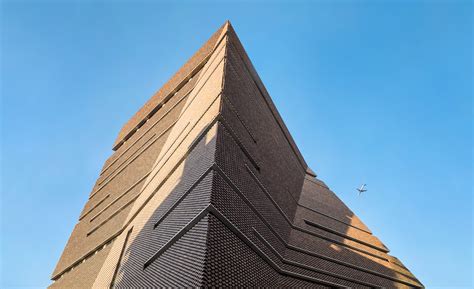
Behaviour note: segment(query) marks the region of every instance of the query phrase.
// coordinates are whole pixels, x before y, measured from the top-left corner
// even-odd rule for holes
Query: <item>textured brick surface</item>
[[[190,58],[170,80],[161,87],[159,91],[154,94],[144,105],[122,128],[114,144],[114,149],[118,148],[124,140],[129,137],[144,119],[158,107],[168,98],[183,85],[187,82],[187,80],[195,74],[195,71],[199,69],[210,55],[221,37],[222,29],[223,31],[225,25],[215,32],[209,40]]]
[[[307,166],[230,24],[226,23],[211,38],[183,67],[123,128],[114,145],[115,153],[106,161],[54,273],[51,288],[93,288],[216,287],[376,288],[411,288],[423,286],[398,259],[389,255],[386,247],[367,227]]]

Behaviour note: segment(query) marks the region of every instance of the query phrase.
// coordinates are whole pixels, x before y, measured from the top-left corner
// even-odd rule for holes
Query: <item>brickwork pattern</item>
[[[123,127],[113,147],[115,152],[106,162],[54,272],[52,288],[151,288],[174,287],[276,287],[317,288],[420,288],[424,287],[398,259],[389,255],[389,250],[367,227],[308,167],[233,29],[228,21],[204,45]]]

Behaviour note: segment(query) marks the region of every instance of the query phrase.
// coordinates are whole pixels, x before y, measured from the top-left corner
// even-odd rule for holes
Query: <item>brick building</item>
[[[188,61],[122,128],[113,146],[114,152],[106,162],[53,273],[51,288],[125,288],[215,286],[350,288],[420,288],[424,287],[398,259],[388,254],[389,250],[339,198],[308,167],[230,24],[226,22]]]

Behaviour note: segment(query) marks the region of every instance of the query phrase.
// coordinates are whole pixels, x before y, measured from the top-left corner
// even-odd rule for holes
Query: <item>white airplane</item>
[[[361,194],[362,193],[367,191],[366,186],[366,184],[362,184],[360,188],[357,188],[357,191],[359,191],[359,197]]]

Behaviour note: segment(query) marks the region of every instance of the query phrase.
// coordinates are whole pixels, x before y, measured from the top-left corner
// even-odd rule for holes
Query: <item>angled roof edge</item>
[[[250,73],[257,87],[264,99],[277,123],[284,134],[291,148],[297,157],[301,165],[305,171],[309,168],[304,158],[295,142],[282,118],[277,109],[272,99],[259,76],[235,31],[229,21],[226,22],[227,25],[226,28],[229,39],[236,47],[242,59]],[[316,173],[314,173],[310,168],[310,171],[314,177],[317,177]]]
[[[146,102],[122,128],[113,146],[113,150],[117,150],[124,142],[134,134],[137,130],[158,108],[178,90],[196,73],[203,67],[221,40],[227,35],[237,47],[244,62],[248,68],[256,85],[260,91],[287,140],[302,166],[305,170],[309,168],[305,160],[290,133],[269,94],[260,78],[230,22],[227,20],[207,41],[159,90]],[[317,176],[312,170],[313,177]]]
[[[164,102],[168,99],[186,83],[191,78],[198,72],[207,61],[217,45],[224,36],[230,23],[226,21],[207,41],[160,89],[124,124],[117,137],[113,145],[113,150],[117,150],[123,143],[135,133],[137,129],[161,107]]]

